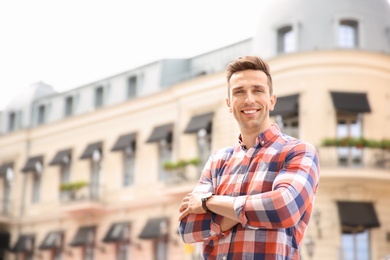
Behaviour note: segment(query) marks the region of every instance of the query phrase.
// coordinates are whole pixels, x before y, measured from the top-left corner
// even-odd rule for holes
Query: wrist
[[[207,206],[207,201],[211,198],[213,194],[212,192],[207,192],[209,193],[206,193],[201,196],[202,208],[207,212],[211,212],[211,211]]]

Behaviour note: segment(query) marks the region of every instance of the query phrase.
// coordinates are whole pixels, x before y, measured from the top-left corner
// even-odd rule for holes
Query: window
[[[170,176],[169,172],[167,172],[164,168],[164,163],[172,160],[172,133],[169,133],[168,138],[164,139],[162,139],[159,143],[159,163],[160,167],[159,172],[159,180],[164,181],[169,180]]]
[[[124,151],[123,155],[124,161],[123,159],[124,165],[123,187],[128,187],[134,183],[135,167],[135,141],[134,144],[128,146]]]
[[[101,167],[101,151],[99,150],[94,150],[91,162],[92,166],[91,167],[91,176],[90,193],[90,197],[92,200],[100,198],[99,197],[99,183]]]
[[[362,232],[358,233],[346,233],[342,234],[342,257],[340,258],[347,260],[370,260],[370,239],[369,232],[367,229]]]
[[[127,94],[128,98],[133,98],[137,96],[137,77],[135,76],[131,76],[133,77],[128,78],[128,92]]]
[[[198,132],[197,136],[198,150],[198,154],[200,161],[199,167],[199,171],[197,172],[201,173],[201,171],[205,165],[208,159],[211,154],[212,134],[212,124],[210,123],[208,127],[205,129],[200,129]]]
[[[74,97],[70,96],[65,99],[65,115],[66,117],[69,116],[73,115],[74,111],[72,110],[74,109],[73,105],[74,101],[73,103],[73,98]]]
[[[46,115],[46,110],[45,105],[40,105],[38,108],[38,116],[37,121],[38,125],[42,124],[44,123],[46,118],[45,119]]]
[[[69,182],[70,178],[70,162],[68,162],[60,165],[60,180],[61,184],[64,184]],[[60,200],[65,201],[63,200],[67,200],[70,194],[69,191],[61,191],[60,194]]]
[[[8,126],[8,130],[10,131],[14,131],[16,128],[16,116],[15,112],[11,112],[9,115]]]
[[[290,53],[296,51],[295,32],[294,34],[293,27],[291,26],[287,26],[280,28],[277,32],[277,50],[279,54],[282,53]]]
[[[165,237],[155,239],[154,242],[154,260],[167,260],[168,241],[168,240],[167,236],[163,236]]]
[[[99,87],[95,89],[95,108],[99,108],[103,106],[104,104],[104,91],[103,87]]]
[[[2,167],[4,170],[4,172],[0,172],[4,177],[3,180],[3,197],[2,214],[6,216],[8,215],[10,207],[11,191],[12,184],[13,180],[14,173],[11,165],[6,165]]]
[[[35,171],[34,171],[32,175],[33,180],[32,195],[32,203],[36,203],[40,201],[40,197],[41,181],[41,172]]]
[[[353,20],[341,20],[338,27],[338,46],[342,48],[354,48],[358,47],[358,22]]]
[[[279,115],[277,116],[276,117],[276,121],[282,132],[290,136],[297,138],[299,138],[299,120],[298,116],[284,117],[283,117]]]
[[[362,124],[361,122],[362,114],[352,115],[341,115],[339,114],[337,118],[337,138],[358,138],[362,137]],[[360,165],[362,161],[362,150],[358,148],[354,147],[339,147],[338,152],[339,164],[344,166],[349,165]]]

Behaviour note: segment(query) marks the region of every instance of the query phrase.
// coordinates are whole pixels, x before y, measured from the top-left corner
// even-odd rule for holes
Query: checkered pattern
[[[227,232],[221,232],[219,224],[223,218],[214,213],[198,214],[190,214],[181,221],[179,231],[185,243],[203,242],[203,259],[235,259],[239,260],[260,259],[299,259],[299,249],[311,215],[313,204],[319,181],[319,164],[317,152],[313,146],[309,144],[281,133],[279,127],[274,124],[265,132],[258,136],[255,147],[246,150],[240,140],[236,146],[216,151],[210,158],[194,191],[206,192],[211,191],[215,194],[235,197],[234,208],[240,223]]]

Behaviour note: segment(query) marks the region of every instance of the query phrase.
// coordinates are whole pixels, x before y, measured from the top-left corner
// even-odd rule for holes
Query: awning
[[[10,233],[6,232],[0,232],[0,252],[3,249],[9,249],[10,237],[11,239]]]
[[[150,239],[162,237],[168,235],[168,218],[166,217],[162,217],[160,218],[153,218],[148,220],[139,236],[137,236],[141,239]]]
[[[123,150],[130,146],[133,150],[135,147],[136,137],[136,133],[129,133],[131,134],[122,135],[120,136],[112,148],[111,151],[118,151]]]
[[[124,241],[129,240],[130,222],[121,222],[117,223],[113,223],[108,231],[105,236],[103,240],[103,242],[108,243],[116,242],[120,241]]]
[[[205,114],[204,114],[192,117],[184,132],[185,133],[195,133],[202,129],[207,129],[209,128],[211,123],[212,123],[212,118],[214,114],[213,112]]]
[[[341,201],[337,202],[340,220],[342,227],[343,233],[361,232],[368,228],[381,227],[377,217],[373,204],[369,202],[359,202]]]
[[[71,156],[71,149],[66,149],[64,150],[58,151],[57,153],[49,164],[50,165],[67,164],[69,163]]]
[[[338,112],[359,113],[371,112],[370,106],[368,100],[366,93],[362,93],[340,92],[331,92],[331,94],[333,102],[335,108]]]
[[[15,245],[11,250],[11,251],[15,253],[24,252],[32,252],[34,248],[35,236],[33,235],[20,235]]]
[[[95,242],[95,234],[96,226],[87,226],[79,228],[76,234],[70,244],[70,246],[74,246],[74,247],[87,245],[88,244],[94,244]]]
[[[61,248],[63,245],[63,239],[64,231],[51,231],[53,232],[49,232],[46,236],[39,247],[40,250],[44,250]]]
[[[88,159],[92,158],[94,151],[97,150],[101,152],[102,148],[102,142],[98,142],[90,144],[89,144],[84,151],[80,158],[81,159]]]
[[[273,111],[270,111],[270,116],[274,116],[279,115],[283,117],[295,116],[298,115],[299,109],[299,94],[293,94],[295,95],[290,95],[286,96],[278,97]]]
[[[30,157],[27,161],[23,169],[22,168],[22,172],[26,172],[33,171],[37,170],[37,166],[39,167],[38,165],[42,166],[43,164],[43,156],[36,156],[34,157]]]
[[[154,128],[152,133],[146,142],[149,143],[157,142],[165,139],[169,139],[171,137],[173,129],[173,125],[171,122],[170,124],[162,125]]]
[[[1,165],[0,166],[0,177],[6,176],[7,172],[7,171],[10,167],[12,170],[13,166],[13,163],[5,163]]]

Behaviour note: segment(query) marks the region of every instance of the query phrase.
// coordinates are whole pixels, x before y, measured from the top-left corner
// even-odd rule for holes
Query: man
[[[180,224],[179,231],[185,243],[203,242],[202,259],[242,260],[256,259],[300,259],[300,246],[309,221],[319,180],[319,168],[317,152],[312,145],[281,133],[277,125],[271,123],[269,112],[273,110],[276,103],[276,97],[273,93],[272,82],[268,64],[257,56],[247,56],[238,59],[227,66],[228,97],[225,102],[238,124],[240,132],[238,143],[233,147],[218,150],[208,159],[198,184],[193,191],[184,198],[180,207]]]

